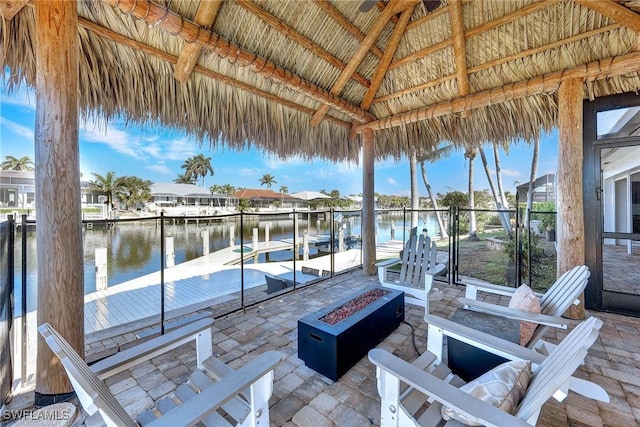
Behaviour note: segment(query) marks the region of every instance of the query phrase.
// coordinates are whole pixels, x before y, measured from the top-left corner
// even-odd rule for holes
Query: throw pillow
[[[508,306],[508,307],[537,314],[541,314],[541,308],[539,300],[531,288],[527,285],[521,285],[515,292],[512,297]],[[536,323],[521,321],[520,324],[520,345],[524,346],[528,344],[532,337],[538,325]]]
[[[459,388],[472,396],[504,411],[512,414],[518,406],[526,391],[531,377],[531,361],[509,361],[498,366],[489,371],[478,378]],[[457,412],[449,407],[443,406],[441,410],[441,414],[444,420],[454,419],[464,424],[476,426],[480,425],[465,415]]]

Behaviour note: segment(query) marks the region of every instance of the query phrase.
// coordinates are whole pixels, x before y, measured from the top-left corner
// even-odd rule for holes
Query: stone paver
[[[333,382],[305,366],[297,356],[297,319],[336,301],[378,283],[376,277],[365,276],[357,270],[284,295],[255,307],[217,319],[213,327],[213,352],[235,369],[242,366],[258,354],[271,349],[281,351],[286,357],[275,370],[274,393],[270,403],[271,424],[275,426],[298,427],[325,426],[357,427],[380,424],[380,404],[376,386],[375,369],[365,356],[337,382]],[[640,319],[605,313],[587,313],[600,317],[605,323],[599,338],[590,351],[585,363],[575,375],[601,384],[611,396],[611,403],[596,402],[572,393],[563,402],[549,401],[544,405],[537,425],[543,427],[576,426],[625,426],[640,425]],[[191,343],[116,376],[117,380],[106,381],[122,404],[135,414],[173,391],[195,367],[195,348]],[[413,306],[406,306],[407,324],[403,324],[379,345],[409,362],[417,357],[413,342],[421,353],[426,350],[426,325],[422,318],[423,310]],[[438,284],[444,298],[431,304],[431,313],[450,318],[460,306],[457,300],[463,293],[462,287]],[[555,343],[566,335],[566,331],[549,331],[545,339]],[[94,416],[85,420],[85,425],[98,425]]]

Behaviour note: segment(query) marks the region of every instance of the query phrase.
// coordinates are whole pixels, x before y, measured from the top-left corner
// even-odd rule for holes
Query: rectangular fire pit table
[[[310,368],[335,381],[339,378],[395,329],[399,326],[400,322],[404,320],[404,292],[395,290],[376,288],[370,288],[353,295],[315,312],[303,318],[298,321],[298,357]],[[372,289],[380,289],[386,293],[382,296],[334,325],[325,322],[319,319],[332,312]]]

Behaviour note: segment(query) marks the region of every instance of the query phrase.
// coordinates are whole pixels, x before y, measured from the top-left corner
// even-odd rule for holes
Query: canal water
[[[160,241],[161,237],[160,224],[156,219],[143,220],[130,222],[119,222],[109,226],[96,225],[92,228],[83,227],[84,263],[84,294],[95,292],[95,249],[107,247],[108,267],[108,286],[113,286],[160,270],[161,256]],[[174,237],[175,265],[204,255],[202,232],[209,234],[209,254],[230,246],[230,227],[234,228],[234,244],[240,245],[240,217],[229,217],[224,219],[202,220],[189,219],[186,223],[183,219],[165,221],[164,235]],[[254,228],[259,228],[259,242],[265,241],[265,227],[269,225],[270,240],[293,239],[294,222],[291,218],[245,215],[243,222],[243,244],[250,247]],[[407,214],[406,227],[402,212],[396,214],[386,213],[376,215],[376,241],[380,243],[390,240],[393,233],[396,240],[405,240],[408,235],[409,214]],[[35,227],[28,227],[26,231],[27,248],[26,255],[27,311],[35,309],[37,297],[37,265]],[[324,236],[329,240],[331,223],[328,219],[312,217],[300,212],[296,221],[300,237],[305,230],[312,236]],[[16,233],[15,254],[15,283],[14,292],[16,315],[19,315],[21,304],[22,268],[22,233],[19,228]],[[334,224],[336,230],[342,228],[345,237],[352,236],[359,237],[361,230],[360,212],[351,215],[347,213],[338,215]],[[260,254],[258,262],[284,261],[293,260],[293,250]],[[434,213],[420,213],[419,229],[427,228],[430,235],[434,235],[433,230],[438,230]],[[310,257],[326,254],[311,248]]]

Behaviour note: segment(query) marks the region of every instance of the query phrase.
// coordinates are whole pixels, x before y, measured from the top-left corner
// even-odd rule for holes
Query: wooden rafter
[[[440,103],[426,107],[356,126],[355,132],[360,133],[365,129],[382,130],[452,114],[489,106],[544,93],[552,93],[557,91],[561,82],[573,78],[580,78],[584,82],[590,82],[626,74],[633,70],[637,70],[640,62],[640,52],[634,52],[625,55],[603,59],[595,62],[580,65],[570,69],[550,73],[521,82],[473,94],[454,100]]]
[[[8,21],[12,19],[30,0],[0,0],[0,15]]]
[[[82,17],[78,17],[78,25],[105,38],[121,45],[126,46],[149,55],[173,64],[177,63],[179,58],[166,52],[127,37],[97,24]],[[311,115],[315,112],[313,109],[296,103],[252,86],[199,65],[195,65],[193,71],[229,85],[298,111]],[[346,127],[352,127],[351,123],[327,115],[327,119],[337,124]]]
[[[186,43],[183,48],[174,70],[174,78],[182,82],[187,81],[200,54],[202,49],[200,46],[194,43]],[[204,27],[208,27],[212,28],[223,3],[223,0],[209,0],[207,1],[201,0],[194,18],[194,23]]]
[[[351,34],[359,41],[364,41],[365,35],[354,25],[334,6],[327,0],[315,0],[315,3],[321,8],[341,26]],[[382,58],[383,53],[374,43],[371,47],[370,51],[379,58]]]
[[[611,24],[611,25],[593,30],[551,43],[541,46],[523,51],[468,68],[468,74],[473,74],[486,69],[549,50],[602,33],[620,28],[620,24]],[[424,90],[454,79],[457,75],[447,75],[439,78],[435,80],[411,87],[377,98],[373,100],[374,104]],[[389,68],[391,70],[397,67],[417,58],[406,57],[399,60],[392,62]],[[434,45],[426,48],[436,50],[446,46]],[[561,0],[549,0],[547,5],[555,3]],[[441,43],[442,44],[448,41],[447,46],[451,44],[451,39]],[[464,36],[468,39],[468,31]],[[419,57],[427,56],[425,53]],[[495,21],[491,21],[488,25]],[[418,54],[417,52],[411,56]]]
[[[449,9],[448,5],[440,7],[436,10],[423,16],[423,17],[412,22],[408,24],[406,30],[410,30],[423,24],[427,23],[432,20],[440,16],[445,13],[447,13]]]
[[[270,26],[290,39],[293,40],[340,70],[344,70],[346,65],[333,55],[307,38],[303,35],[263,9],[253,2],[246,0],[236,0],[235,3],[259,18]],[[365,77],[358,73],[354,73],[352,78],[365,87],[370,87],[370,82]]]
[[[563,0],[542,0],[486,23],[473,28],[464,33],[465,39],[472,37],[503,25],[525,16],[541,9],[549,7]],[[391,70],[420,59],[453,45],[453,40],[450,38],[422,49],[392,62],[389,69]],[[407,31],[414,28],[419,24],[423,24],[436,17],[449,11],[449,6],[444,6],[420,19],[410,23],[407,27]],[[462,3],[466,3],[470,0],[463,0]]]
[[[384,55],[375,71],[371,81],[371,86],[366,93],[361,104],[361,109],[368,110],[381,84],[404,33],[415,7],[410,7],[403,11],[394,29],[390,39],[386,47]]]
[[[577,3],[585,7],[597,12],[634,31],[640,33],[640,15],[612,0],[573,0]]]
[[[547,8],[563,0],[541,0],[502,16],[486,23],[473,28],[469,30],[465,33],[465,37],[468,38],[473,37],[508,23],[512,22],[517,19],[522,18],[539,10]]]
[[[376,7],[377,7],[379,11],[383,12],[388,5],[384,2],[385,1],[380,0],[378,2],[377,0]],[[392,15],[390,19],[393,24],[395,25],[398,21],[396,14]]]
[[[334,84],[330,92],[331,94],[338,95],[343,89],[351,76],[362,61],[368,51],[388,22],[391,17],[409,7],[415,6],[418,0],[391,0],[387,6],[375,21],[365,38],[361,43],[349,62]],[[317,126],[326,114],[330,106],[325,104],[316,111],[311,120],[311,126]]]
[[[456,76],[458,84],[458,90],[459,96],[463,97],[469,94],[469,85],[467,68],[465,42],[464,27],[462,17],[462,6],[460,0],[451,0],[449,4],[449,13],[453,44],[454,55],[456,66]]]
[[[162,6],[148,0],[102,0],[112,6],[138,19],[144,20],[147,24],[157,26],[172,35],[197,44],[211,52],[223,58],[230,58],[236,66],[247,67],[253,72],[289,88],[297,92],[337,110],[360,122],[368,122],[375,119],[371,114],[348,102],[332,94],[312,83],[264,58],[225,39],[209,30],[200,28],[199,26]]]
[[[452,39],[447,39],[440,42],[430,46],[428,46],[414,53],[402,58],[396,60],[391,63],[389,69],[392,70],[408,63],[430,55],[438,51],[446,48],[452,45],[453,43]]]

